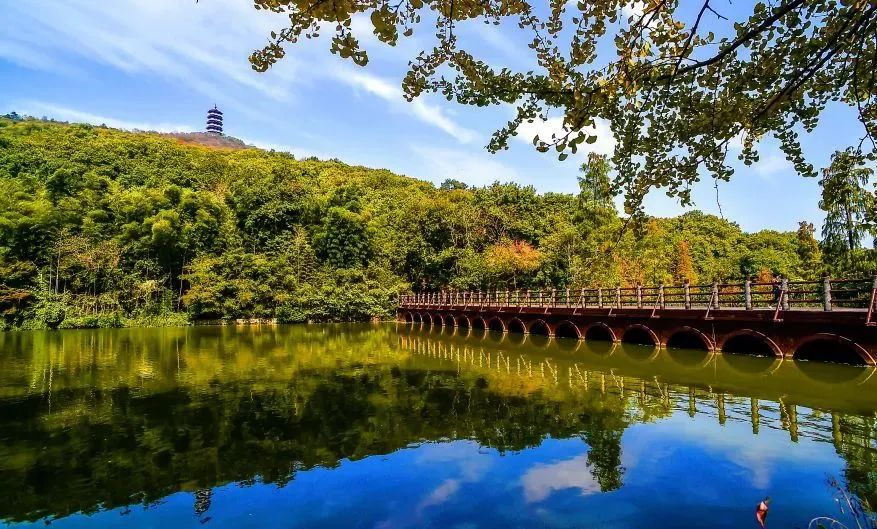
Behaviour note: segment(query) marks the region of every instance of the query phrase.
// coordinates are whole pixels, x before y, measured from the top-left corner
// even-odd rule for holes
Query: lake
[[[877,504],[877,380],[874,369],[690,351],[486,333],[465,335],[394,324],[211,327],[0,333],[0,525],[69,527],[360,528],[530,528],[755,527],[754,508],[766,495],[772,497],[767,527],[805,527],[815,515],[840,516],[831,480]]]

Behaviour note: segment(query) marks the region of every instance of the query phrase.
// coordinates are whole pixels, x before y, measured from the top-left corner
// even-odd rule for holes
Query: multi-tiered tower
[[[213,109],[208,110],[207,115],[207,122],[206,129],[208,133],[223,135],[223,114],[215,105]]]

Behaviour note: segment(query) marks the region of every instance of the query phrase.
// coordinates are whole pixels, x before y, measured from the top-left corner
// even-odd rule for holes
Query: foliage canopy
[[[127,133],[99,127],[0,119],[0,307],[6,326],[108,326],[180,322],[179,311],[194,319],[276,318],[284,322],[356,320],[392,315],[396,295],[404,290],[551,288],[667,283],[685,278],[704,282],[730,280],[761,272],[808,278],[820,272],[818,249],[812,230],[796,233],[765,231],[747,235],[734,223],[695,211],[672,219],[647,218],[643,229],[622,231],[623,222],[605,191],[607,164],[596,157],[585,167],[580,194],[537,193],[533,187],[499,183],[472,188],[452,182],[440,187],[385,171],[347,165],[338,161],[297,160],[287,153],[197,147],[152,134]]]
[[[866,0],[784,0],[778,3],[758,2],[748,7],[717,6],[715,0],[703,0],[695,6],[673,0],[598,0],[573,2],[554,0],[543,5],[522,0],[501,1],[491,0],[358,0],[354,2],[315,0],[255,0],[255,7],[287,15],[289,24],[271,33],[269,45],[250,56],[253,67],[262,72],[284,57],[287,45],[318,36],[324,25],[332,28],[331,51],[362,66],[369,62],[352,22],[355,17],[368,17],[377,40],[391,46],[425,24],[435,23],[435,45],[413,58],[402,85],[409,100],[431,91],[464,105],[515,105],[516,117],[495,133],[488,147],[492,151],[503,149],[522,123],[547,118],[552,111],[563,114],[564,131],[551,138],[533,138],[538,151],[557,150],[561,159],[596,139],[594,125],[597,120],[605,121],[618,141],[612,162],[618,172],[614,190],[625,192],[628,213],[641,212],[642,198],[650,189],[661,188],[688,204],[691,184],[697,181],[703,168],[716,179],[728,180],[733,172],[727,161],[729,145],[742,138],[743,148],[740,158],[749,164],[757,160],[757,141],[772,134],[800,174],[815,176],[815,171],[802,155],[798,134],[814,130],[827,104],[840,103],[856,110],[864,130],[863,143],[873,155],[877,108],[873,100],[877,67],[877,3]],[[468,49],[459,36],[461,26],[478,22],[522,30],[532,52],[527,71],[495,66]]]

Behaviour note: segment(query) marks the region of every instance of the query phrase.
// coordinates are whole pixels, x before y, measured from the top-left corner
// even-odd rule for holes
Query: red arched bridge
[[[781,356],[804,360],[820,360],[877,366],[877,332],[875,306],[877,299],[877,278],[869,279],[825,279],[820,281],[763,283],[751,282],[703,285],[597,288],[574,290],[456,291],[424,292],[400,296],[398,318],[405,322],[436,327],[451,327],[632,343],[653,346],[705,349],[711,351]]]

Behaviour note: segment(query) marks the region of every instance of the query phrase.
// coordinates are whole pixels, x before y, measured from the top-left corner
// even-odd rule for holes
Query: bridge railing
[[[816,281],[797,281],[757,282],[667,285],[601,288],[534,290],[448,291],[411,293],[400,296],[399,303],[403,307],[522,308],[585,308],[690,309],[742,309],[746,310],[773,309],[777,312],[788,310],[868,310],[870,324],[877,304],[877,277],[870,278],[836,279],[827,278]]]

